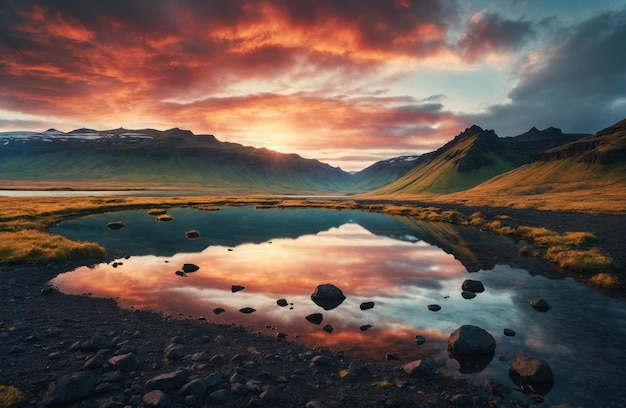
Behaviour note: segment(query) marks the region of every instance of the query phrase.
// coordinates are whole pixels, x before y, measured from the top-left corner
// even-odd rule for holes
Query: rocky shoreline
[[[431,371],[416,370],[411,376],[397,364],[364,362],[353,359],[343,353],[320,349],[312,350],[280,338],[250,332],[243,328],[198,320],[168,319],[156,313],[119,309],[114,300],[62,294],[48,287],[47,282],[56,275],[76,267],[78,262],[44,266],[0,265],[0,278],[2,293],[0,315],[0,385],[15,387],[24,393],[25,400],[17,406],[123,407],[182,406],[198,407],[219,406],[229,407],[254,406],[283,407],[422,407],[479,406],[530,407],[533,400],[520,392],[499,395],[457,379],[448,378]]]

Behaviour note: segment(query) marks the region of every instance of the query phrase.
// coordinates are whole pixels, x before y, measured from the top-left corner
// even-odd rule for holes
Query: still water
[[[481,383],[487,378],[495,378],[515,389],[507,371],[516,356],[529,355],[549,362],[556,379],[555,387],[544,397],[547,403],[569,402],[573,406],[619,406],[626,403],[621,374],[625,356],[622,339],[626,336],[626,311],[623,301],[607,298],[558,273],[552,266],[518,256],[518,248],[525,243],[446,223],[426,223],[404,218],[355,211],[305,210],[256,210],[252,207],[226,208],[212,213],[182,208],[168,210],[173,220],[164,224],[142,210],[97,215],[62,223],[52,231],[76,240],[90,240],[131,256],[113,263],[80,268],[56,277],[53,282],[62,292],[116,298],[121,307],[154,310],[174,317],[201,318],[220,323],[234,323],[271,335],[286,333],[289,339],[312,347],[325,346],[363,359],[384,360],[386,352],[398,355],[399,365],[423,357],[429,357],[440,372]],[[482,372],[467,375],[459,373],[459,364],[446,354],[447,340],[451,332],[466,323],[482,327],[493,335],[497,343],[495,357]],[[309,299],[318,284],[333,283],[348,297],[339,307],[326,311]],[[464,279],[482,280],[486,290],[468,301],[460,295]],[[538,313],[528,303],[539,296],[553,307],[548,313]],[[180,276],[176,274],[187,262],[199,266],[199,271]],[[323,313],[323,323],[315,326],[304,318],[313,313]],[[123,221],[127,226],[114,232],[105,227],[109,221]],[[187,230],[200,230],[200,238],[191,241],[184,236]],[[374,302],[374,308],[361,311],[362,302]],[[442,306],[437,313],[427,309],[432,303]],[[505,327],[517,333],[512,337],[502,335]],[[249,315],[239,312],[243,307],[257,310]],[[418,346],[414,337],[420,335],[427,341]],[[322,329],[327,323],[333,327],[332,334]],[[232,285],[244,286],[243,290],[232,292]],[[278,306],[278,299],[285,299],[288,306]],[[216,308],[225,309],[224,313],[214,314]],[[372,325],[363,332],[361,326]]]

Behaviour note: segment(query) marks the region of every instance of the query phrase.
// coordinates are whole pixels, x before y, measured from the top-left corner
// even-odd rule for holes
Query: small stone
[[[425,343],[426,342],[426,338],[425,337],[420,335],[416,335],[415,338],[416,343],[417,345],[421,345]]]
[[[231,288],[231,292],[234,293],[242,290],[246,288],[245,287],[240,285],[232,285]]]
[[[314,324],[320,325],[323,320],[323,314],[319,313],[314,313],[305,317],[306,320]]]
[[[219,315],[220,314],[225,312],[225,309],[220,307],[213,309],[213,311],[214,313]]]
[[[509,336],[515,336],[516,334],[516,332],[510,329],[506,328],[503,331],[504,335]]]
[[[372,301],[368,302],[364,302],[360,304],[360,308],[361,310],[365,310],[372,309],[374,306],[374,302]]]
[[[209,394],[209,400],[212,402],[220,404],[224,404],[228,402],[228,401],[232,399],[232,395],[230,391],[226,389],[220,389]]]
[[[199,270],[199,268],[197,265],[189,263],[187,263],[183,265],[182,270],[186,273],[191,273],[195,272]]]
[[[533,308],[535,310],[543,313],[548,311],[551,307],[544,299],[539,298],[532,300],[530,303]]]
[[[373,327],[372,326],[371,324],[364,324],[366,325],[362,325],[358,328],[362,331],[366,331]]]
[[[165,373],[151,378],[145,383],[145,387],[152,390],[158,389],[162,390],[177,389],[186,382],[189,374],[186,370],[178,370],[174,372]]]
[[[406,364],[402,368],[403,371],[411,376],[416,377],[420,377],[428,375],[432,373],[432,369],[429,363],[424,359],[419,359],[421,360],[416,360]]]
[[[399,360],[399,358],[397,354],[390,353],[386,353],[385,358],[389,361]]]
[[[176,271],[175,274],[182,277],[187,277],[187,274],[185,272],[181,271]]]
[[[278,299],[277,302],[276,302],[278,306],[284,307],[288,306],[288,303],[286,299]]]
[[[194,240],[200,237],[200,232],[197,230],[190,230],[185,233],[185,236],[187,239]]]
[[[468,291],[463,291],[462,293],[461,291],[461,296],[465,299],[472,299],[476,297],[476,293]]]
[[[278,333],[277,331],[276,337],[280,339],[284,338],[288,336],[288,334],[284,333],[279,331]]]
[[[184,345],[171,343],[173,344],[168,345],[164,351],[164,355],[166,359],[171,360],[179,360],[183,358],[187,353],[187,349]]]
[[[157,407],[167,407],[171,405],[172,401],[160,390],[153,390],[143,395],[142,401],[148,406]]]
[[[239,310],[240,312],[246,314],[250,314],[256,312],[256,309],[250,307],[246,307]]]
[[[111,357],[108,361],[111,365],[117,368],[122,371],[132,371],[138,368],[139,363],[137,358],[134,353],[127,353],[129,354],[124,354]]]
[[[104,354],[96,354],[95,356],[86,360],[83,366],[84,371],[85,370],[89,370],[99,368],[106,362],[106,358]]]
[[[105,226],[111,230],[117,230],[121,229],[125,227],[125,223],[121,221],[114,221],[107,223]]]
[[[334,361],[331,357],[323,355],[318,355],[316,356],[315,356],[310,360],[314,365],[319,366],[330,366]]]
[[[328,324],[324,326],[323,329],[325,331],[328,333],[332,333],[332,332],[334,329],[332,325]]]
[[[432,304],[427,306],[430,311],[436,312],[440,310],[441,308],[441,306],[436,304]]]
[[[485,289],[483,284],[481,281],[475,280],[466,279],[462,284],[462,287],[463,291],[467,291],[476,293],[480,293],[484,292]]]

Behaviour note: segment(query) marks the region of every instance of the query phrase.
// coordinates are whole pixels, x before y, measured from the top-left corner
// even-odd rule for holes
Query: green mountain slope
[[[573,134],[563,134],[559,129],[549,128],[542,131],[533,128],[526,133],[515,137],[500,138],[491,130],[485,130],[474,124],[438,150],[421,156],[415,163],[413,168],[397,180],[372,192],[376,195],[411,194],[444,194],[468,190],[490,179],[527,163],[532,156],[546,149],[581,138],[587,135]]]
[[[43,133],[22,135],[10,134],[0,134],[0,180],[47,181],[56,182],[60,186],[67,181],[114,185],[120,188],[189,188],[221,190],[232,192],[237,190],[282,193],[342,192],[350,184],[351,176],[341,170],[315,160],[306,159],[294,154],[283,154],[265,149],[260,149],[219,141],[210,135],[197,136],[190,132],[177,129],[162,131],[147,129],[130,131],[121,129],[100,132],[88,129],[79,129],[65,134],[51,129]]]
[[[498,176],[469,190],[440,197],[442,200],[493,206],[509,206],[521,208],[533,208],[603,213],[626,213],[626,119],[591,136],[534,155],[530,163]]]

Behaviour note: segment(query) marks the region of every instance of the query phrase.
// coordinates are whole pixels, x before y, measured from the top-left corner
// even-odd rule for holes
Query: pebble
[[[440,310],[441,308],[441,306],[436,304],[432,304],[427,306],[430,311],[436,312]]]

